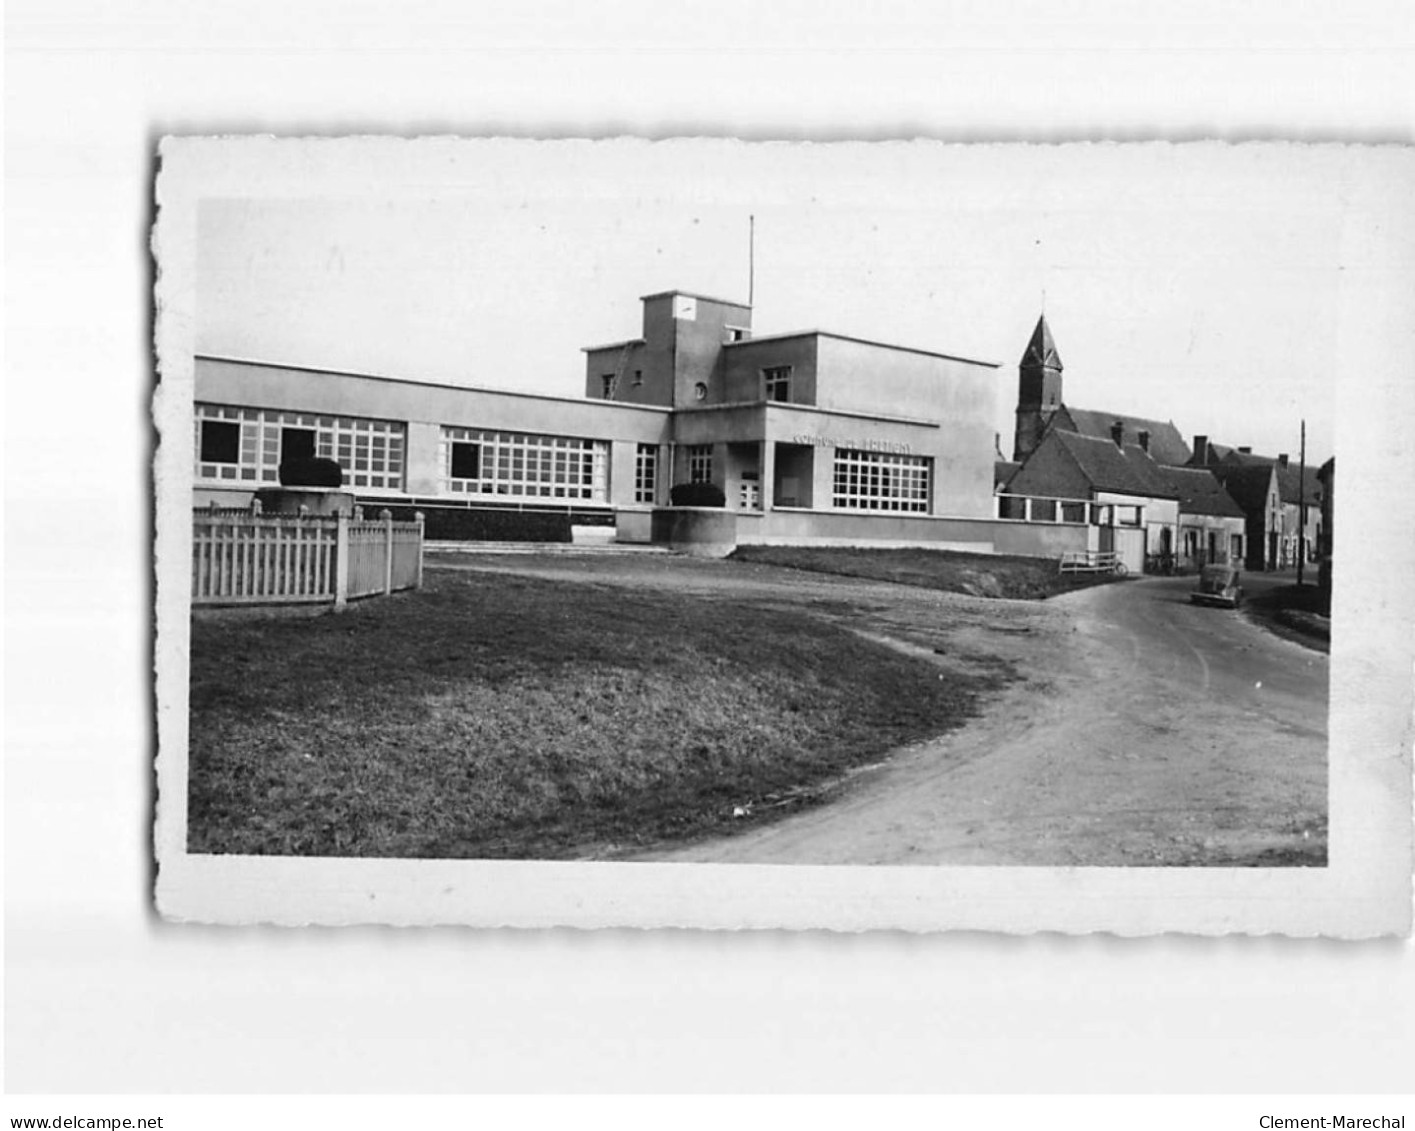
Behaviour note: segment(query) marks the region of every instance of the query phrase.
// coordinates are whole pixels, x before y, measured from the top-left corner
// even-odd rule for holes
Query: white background
[[[1410,142],[1415,129],[1415,38],[1403,4],[1349,3],[1324,20],[1316,8],[1264,2],[1236,18],[1228,5],[960,4],[943,21],[922,4],[715,4],[481,6],[431,0],[387,10],[347,3],[38,3],[7,9],[6,136],[6,1070],[12,1092],[896,1089],[1034,1091],[1408,1091],[1415,1024],[1415,956],[1408,942],[863,935],[211,929],[162,925],[148,911],[152,736],[149,519],[150,269],[145,250],[156,139],[167,132],[432,133],[580,136],[717,134],[764,138],[1118,139],[1219,137]]]

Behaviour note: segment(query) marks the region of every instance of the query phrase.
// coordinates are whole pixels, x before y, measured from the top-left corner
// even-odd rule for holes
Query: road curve
[[[1140,579],[1054,598],[1008,642],[1021,680],[995,699],[980,718],[946,737],[907,749],[831,803],[731,837],[641,857],[676,861],[829,864],[1133,865],[1165,866],[1322,864],[1325,860],[1327,656],[1267,632],[1235,612],[1196,607],[1186,599],[1192,579]]]

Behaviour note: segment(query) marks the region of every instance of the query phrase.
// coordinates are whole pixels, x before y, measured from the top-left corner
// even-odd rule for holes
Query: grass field
[[[1113,581],[1110,575],[1080,574],[1060,575],[1056,560],[910,548],[884,549],[834,547],[740,546],[731,555],[733,560],[774,565],[810,571],[891,582],[991,598],[1044,599],[1058,593]]]
[[[898,745],[946,731],[972,714],[979,693],[1006,678],[951,674],[804,613],[732,601],[493,574],[431,572],[425,589],[313,618],[254,617],[196,618],[192,624],[189,849],[194,852],[304,855],[555,858],[723,831],[739,806],[763,807],[834,778]]]

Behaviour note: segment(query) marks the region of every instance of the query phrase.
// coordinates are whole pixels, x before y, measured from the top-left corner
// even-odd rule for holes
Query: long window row
[[[201,404],[195,406],[196,477],[198,481],[254,486],[278,483],[281,462],[314,457],[336,460],[344,471],[346,484],[355,488],[396,490],[402,488],[405,457],[404,424],[389,421]]]
[[[447,427],[442,430],[443,464],[446,486],[452,492],[475,496],[565,499],[607,502],[609,444],[603,441]]]
[[[195,481],[200,484],[253,488],[278,484],[280,463],[313,457],[335,460],[343,470],[345,487],[367,490],[405,491],[406,426],[400,422],[207,404],[195,405]],[[444,426],[440,434],[442,491],[471,497],[608,501],[609,443],[599,440]],[[658,445],[639,444],[635,461],[635,500],[654,502],[659,468]]]
[[[835,508],[876,511],[927,512],[929,508],[931,469],[932,460],[928,457],[838,449],[834,459],[832,501]]]

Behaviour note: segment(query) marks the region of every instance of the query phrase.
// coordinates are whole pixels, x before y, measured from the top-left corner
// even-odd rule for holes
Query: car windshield
[[[1211,566],[1203,567],[1201,578],[1203,583],[1211,585],[1228,585],[1233,579],[1237,571],[1228,566]]]

